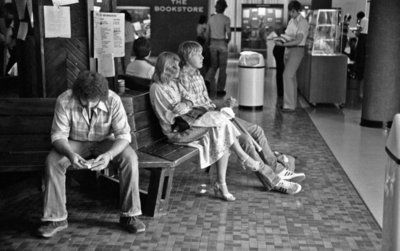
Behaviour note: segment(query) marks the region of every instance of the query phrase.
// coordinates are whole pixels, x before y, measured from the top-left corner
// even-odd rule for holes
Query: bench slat
[[[52,116],[3,116],[5,117],[0,117],[1,121],[0,126],[0,134],[33,134],[46,133],[50,133],[50,130],[53,118]]]
[[[182,145],[178,145],[170,143],[169,143],[165,140],[166,141],[161,141],[154,144],[148,147],[139,148],[141,149],[139,150],[147,153],[170,161],[174,163],[176,166],[198,154],[198,149],[196,148],[191,147]]]
[[[148,79],[137,77],[130,75],[119,75],[118,78],[120,79],[124,79],[125,81],[125,87],[129,88],[131,90],[144,91],[148,91],[150,87],[152,81],[149,79]]]
[[[135,116],[135,121],[136,129],[135,131],[141,130],[142,129],[151,127],[154,130],[161,130],[158,119],[157,118],[152,111],[146,110],[148,111],[142,111],[135,113],[134,118]]]
[[[15,135],[11,134],[7,135],[0,135],[0,152],[21,151],[37,150],[38,151],[47,151],[51,149],[51,145],[50,132],[45,134],[25,135]]]
[[[11,154],[7,153],[0,153],[0,172],[7,171],[27,171],[26,166],[30,170],[41,170],[44,166],[46,157],[49,152],[45,151],[40,152],[38,151],[36,152],[20,152]]]
[[[151,109],[151,105],[148,92],[142,92],[131,90],[127,90],[126,93],[123,94],[122,97],[132,97],[133,101],[133,103],[134,113],[141,112],[139,111],[149,110],[150,107]]]
[[[34,115],[53,116],[56,99],[54,98],[2,98],[0,101],[0,115]]]
[[[174,166],[172,162],[167,160],[141,151],[137,151],[137,153],[139,161],[139,168],[155,168],[170,167]]]
[[[136,131],[136,135],[139,149],[145,146],[148,146],[160,140],[165,138],[165,137],[161,131],[162,130],[157,131],[153,130],[150,128],[146,128],[138,131]]]

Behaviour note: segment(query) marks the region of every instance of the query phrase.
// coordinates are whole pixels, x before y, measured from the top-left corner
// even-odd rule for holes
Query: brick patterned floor
[[[14,201],[9,199],[6,204],[0,204],[0,250],[317,250],[332,250],[371,251],[380,250],[381,230],[366,207],[337,161],[312,123],[305,111],[300,109],[290,114],[282,114],[270,108],[266,108],[262,111],[254,112],[239,111],[239,116],[263,125],[271,143],[277,151],[288,152],[297,157],[296,169],[307,174],[306,180],[302,182],[303,188],[300,194],[293,196],[272,192],[264,192],[254,174],[241,170],[235,155],[231,155],[227,180],[230,191],[236,196],[237,201],[228,203],[212,197],[211,188],[213,169],[210,175],[196,168],[192,162],[178,168],[174,179],[169,214],[158,219],[142,217],[147,226],[147,230],[144,234],[133,235],[125,232],[118,227],[118,208],[116,199],[111,196],[101,196],[90,190],[82,190],[76,186],[70,186],[68,190],[69,228],[59,233],[51,239],[39,239],[33,235],[40,218],[42,200],[37,188],[32,188],[28,196]],[[208,192],[204,194],[199,193],[201,184],[206,184]]]

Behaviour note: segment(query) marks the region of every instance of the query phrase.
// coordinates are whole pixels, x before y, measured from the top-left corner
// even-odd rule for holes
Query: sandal
[[[262,165],[263,163],[259,161],[254,160],[254,159],[249,156],[248,156],[241,162],[243,170],[250,169],[252,171],[258,171],[262,169],[263,165]]]

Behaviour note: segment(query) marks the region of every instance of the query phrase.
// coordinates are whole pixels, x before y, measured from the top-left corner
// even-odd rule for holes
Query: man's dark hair
[[[198,22],[199,24],[203,24],[207,23],[207,16],[205,15],[201,15],[199,18]]]
[[[365,17],[365,13],[363,11],[359,11],[357,14],[357,19],[361,19]]]
[[[151,45],[149,40],[144,37],[140,37],[134,41],[133,48],[135,55],[137,59],[143,59],[148,56],[151,50]]]
[[[132,17],[130,13],[126,10],[123,10],[119,12],[125,14],[125,21],[132,22]]]
[[[215,8],[217,13],[223,13],[228,6],[225,0],[218,0],[216,3]]]
[[[99,73],[87,70],[85,70],[80,72],[77,79],[76,79],[72,88],[73,95],[79,100],[82,99],[88,100],[89,99],[93,99],[100,98],[100,100],[105,101],[108,97],[108,91],[109,91],[107,79]]]
[[[289,11],[294,10],[298,12],[301,11],[302,7],[300,2],[296,1],[291,1],[288,5],[288,9]]]

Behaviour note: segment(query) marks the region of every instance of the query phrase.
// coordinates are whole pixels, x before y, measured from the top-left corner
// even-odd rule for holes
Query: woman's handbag
[[[190,128],[194,121],[199,118],[208,111],[207,110],[207,109],[203,107],[194,107],[187,113],[182,115],[175,118],[175,123],[171,126],[171,130],[174,132],[182,132]]]

